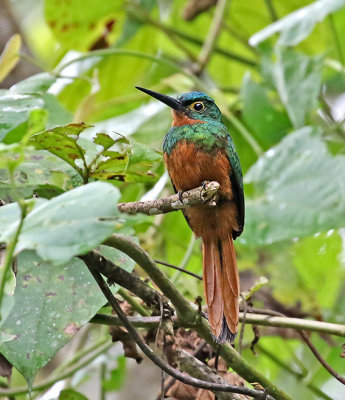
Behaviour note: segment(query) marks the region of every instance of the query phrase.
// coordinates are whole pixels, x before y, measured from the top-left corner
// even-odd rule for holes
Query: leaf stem
[[[274,7],[272,0],[264,0],[269,13],[271,18],[272,22],[274,22],[279,19],[279,18]]]

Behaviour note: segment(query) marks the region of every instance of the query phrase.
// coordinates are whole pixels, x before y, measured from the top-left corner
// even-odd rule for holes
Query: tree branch
[[[194,377],[203,380],[207,380],[216,383],[226,385],[229,383],[217,374],[216,374],[214,369],[212,369],[194,357],[190,354],[183,350],[179,350],[177,358],[181,369],[186,372],[190,375]],[[230,393],[216,393],[219,400],[241,400],[248,398],[240,394]],[[271,396],[267,395],[267,400],[272,398]]]
[[[155,354],[150,347],[148,347],[144,341],[131,324],[107,285],[98,271],[89,268],[97,283],[105,296],[111,305],[126,329],[146,356],[165,372],[182,382],[189,385],[209,390],[223,391],[226,392],[239,393],[251,396],[255,398],[264,400],[268,398],[265,392],[247,388],[234,386],[226,384],[226,385],[208,382],[190,377],[172,367],[162,359]]]
[[[142,213],[148,215],[154,215],[161,214],[173,211],[181,210],[194,205],[208,203],[210,207],[216,206],[217,194],[220,186],[218,182],[210,181],[212,182],[206,182],[204,185],[182,193],[181,195],[183,202],[180,201],[179,193],[168,197],[155,200],[140,202],[118,203],[118,209],[124,213],[131,214]]]
[[[149,286],[139,278],[113,263],[98,252],[94,250],[84,255],[79,257],[88,267],[99,272],[103,275],[108,278],[110,282],[119,284],[120,286],[125,288],[133,293],[143,300],[148,306],[154,305],[158,307],[160,303],[159,300],[160,294]]]
[[[104,242],[104,244],[118,249],[126,254],[139,264],[164,294],[171,301],[175,308],[179,319],[184,326],[192,328],[216,350],[220,347],[221,355],[228,364],[241,376],[249,382],[257,382],[262,385],[269,394],[277,400],[290,400],[290,397],[272,383],[254,368],[244,359],[230,346],[226,344],[219,346],[210,333],[210,328],[207,322],[201,317],[196,308],[191,305],[157,266],[151,257],[139,246],[128,238],[119,234],[115,234]]]

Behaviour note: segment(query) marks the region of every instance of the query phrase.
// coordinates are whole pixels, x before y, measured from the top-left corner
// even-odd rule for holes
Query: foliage
[[[256,276],[267,276],[268,284],[253,295],[253,305],[271,308],[278,303],[293,314],[345,324],[344,312],[345,138],[342,93],[345,87],[345,23],[345,2],[341,0],[302,1],[297,4],[293,1],[233,1],[225,10],[218,34],[209,49],[205,44],[215,13],[213,6],[195,16],[193,7],[180,0],[169,2],[163,0],[111,1],[27,0],[13,3],[13,10],[41,72],[0,91],[0,198],[5,204],[0,209],[0,241],[7,244],[8,254],[1,271],[0,298],[1,303],[0,352],[15,366],[13,389],[19,379],[18,370],[31,386],[37,373],[106,303],[82,261],[76,257],[96,248],[116,264],[131,272],[135,263],[122,253],[100,246],[113,232],[124,232],[135,237],[152,256],[200,274],[201,254],[183,217],[176,213],[153,217],[129,217],[119,213],[116,206],[119,201],[135,201],[164,195],[173,191],[166,183],[161,153],[162,138],[172,122],[168,109],[133,89],[136,85],[171,94],[201,89],[214,97],[235,142],[245,176],[246,210],[246,229],[236,244],[243,288],[249,291],[253,283],[245,279],[249,270]],[[344,398],[345,389],[324,371],[301,342],[278,331],[263,331],[257,358],[248,349],[253,336],[247,326],[244,337],[243,356],[294,399]],[[0,81],[6,78],[18,61],[25,63],[32,59],[20,53],[21,37],[15,34],[9,41],[0,58]],[[341,374],[345,374],[339,338],[327,340],[314,333],[311,337],[325,358]],[[126,359],[120,357],[115,368],[109,359],[102,360],[107,372],[102,377],[102,392],[120,390],[125,378]],[[192,300],[202,292],[201,284],[192,277],[166,270],[183,295]],[[61,392],[59,399],[85,399],[76,385]],[[88,368],[101,368],[90,361],[78,369],[84,380],[88,379]],[[199,65],[201,49],[209,52],[205,68]],[[78,367],[78,357],[86,356],[79,349],[70,363]],[[11,272],[12,256],[17,270],[16,276]],[[271,302],[258,295],[264,291]],[[106,337],[105,330],[99,329],[99,336]],[[52,377],[58,381],[60,370]]]

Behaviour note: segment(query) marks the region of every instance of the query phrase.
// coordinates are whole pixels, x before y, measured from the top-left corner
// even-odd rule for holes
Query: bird
[[[137,86],[136,88],[169,106],[172,110],[172,125],[165,137],[163,143],[163,156],[174,190],[180,194],[186,191],[202,185],[209,181],[216,181],[220,184],[219,193],[219,199],[216,206],[211,208],[206,204],[198,205],[184,209],[183,213],[195,236],[202,239],[203,269],[204,292],[207,304],[208,318],[212,335],[218,343],[233,342],[238,331],[240,286],[236,257],[233,241],[243,232],[244,224],[245,207],[241,164],[232,139],[226,127],[222,121],[222,115],[220,110],[213,99],[203,92],[195,91],[183,94],[175,98]]]

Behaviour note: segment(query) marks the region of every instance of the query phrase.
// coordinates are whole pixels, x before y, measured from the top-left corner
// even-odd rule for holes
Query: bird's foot
[[[181,203],[183,204],[183,195],[184,191],[178,191],[178,196]]]

